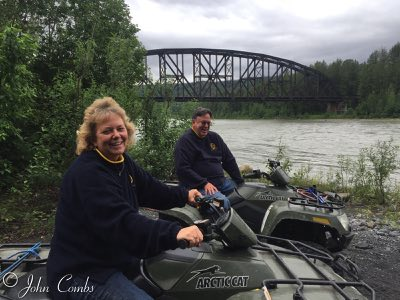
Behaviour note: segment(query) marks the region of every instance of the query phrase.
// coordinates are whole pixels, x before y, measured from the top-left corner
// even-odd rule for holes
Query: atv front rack
[[[303,293],[304,286],[330,286],[341,295],[343,299],[350,300],[354,299],[349,296],[344,289],[347,287],[355,287],[362,295],[368,299],[375,300],[375,291],[367,284],[361,280],[357,265],[346,257],[340,254],[334,257],[329,254],[298,241],[290,240],[262,235],[257,235],[258,240],[258,244],[252,247],[257,250],[267,251],[273,254],[277,261],[286,272],[290,278],[280,279],[264,279],[263,284],[265,290],[276,289],[278,285],[298,285],[293,295],[293,300],[307,300]],[[306,263],[321,277],[317,279],[305,278],[298,277],[290,268],[279,255],[278,253],[295,255],[303,258]],[[336,272],[346,279],[346,281],[337,281],[331,279],[319,269],[316,263],[317,258],[330,266]],[[272,248],[270,244],[278,246],[282,248]],[[304,249],[303,252],[300,248]]]

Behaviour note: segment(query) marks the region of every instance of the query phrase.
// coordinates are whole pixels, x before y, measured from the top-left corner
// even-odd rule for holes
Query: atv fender
[[[351,231],[347,216],[341,209],[332,211],[324,208],[310,207],[299,205],[294,205],[284,201],[276,201],[267,209],[262,224],[262,234],[271,235],[279,224],[284,221],[291,221],[289,220],[306,222],[331,228],[337,232],[339,236],[346,235]]]

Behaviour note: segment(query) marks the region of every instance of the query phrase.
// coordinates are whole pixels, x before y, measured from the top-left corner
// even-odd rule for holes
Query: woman
[[[55,221],[55,229],[47,266],[48,282],[52,299],[152,299],[145,292],[129,281],[125,275],[140,258],[153,256],[164,250],[177,248],[178,240],[184,239],[189,241],[191,247],[199,245],[203,238],[202,234],[196,226],[182,228],[176,223],[160,220],[152,220],[138,213],[139,206],[161,209],[167,209],[177,206],[183,207],[187,202],[194,203],[194,197],[202,195],[196,190],[189,190],[169,187],[156,180],[137,165],[125,152],[133,143],[134,126],[116,101],[111,98],[102,98],[94,101],[85,111],[83,123],[78,131],[76,152],[79,156],[72,164],[64,176],[60,192],[60,198]]]

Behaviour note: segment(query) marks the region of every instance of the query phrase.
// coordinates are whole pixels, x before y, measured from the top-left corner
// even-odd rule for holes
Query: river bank
[[[384,220],[380,211],[376,211],[372,217],[365,216],[357,211],[349,209],[348,213],[353,230],[355,234],[353,241],[346,250],[341,252],[353,261],[358,265],[362,279],[376,291],[376,300],[394,300],[399,299],[400,289],[399,285],[400,279],[400,229],[389,226]]]

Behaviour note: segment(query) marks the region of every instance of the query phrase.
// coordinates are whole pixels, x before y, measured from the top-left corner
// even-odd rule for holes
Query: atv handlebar
[[[269,173],[263,172],[258,169],[256,169],[251,172],[252,173],[243,174],[242,176],[243,178],[252,179],[256,179],[265,178],[272,181],[271,176]],[[281,166],[281,163],[279,161],[275,160],[268,159],[268,165],[271,170],[271,174],[280,166]]]
[[[190,243],[189,242],[188,240],[184,239],[180,240],[178,240],[178,246],[180,249],[184,249],[189,248]]]
[[[229,214],[229,208],[226,212],[223,208],[224,204],[224,200],[213,197],[209,195],[207,195],[200,197],[195,197],[195,201],[198,206],[203,213],[209,218],[197,220],[192,223],[199,228],[203,235],[203,241],[206,242],[219,238],[219,234],[214,231],[219,227],[223,225],[226,221]],[[184,239],[182,240],[178,240],[178,247],[182,249],[189,248],[190,242]]]
[[[209,219],[204,219],[202,220],[198,220],[194,222],[194,226],[195,225],[199,228],[203,235],[203,241],[206,242],[210,241],[219,236],[213,232],[213,225]],[[184,240],[178,240],[178,246],[180,249],[184,249],[189,248],[190,244],[188,240],[182,239]]]
[[[269,167],[274,169],[281,165],[279,161],[275,160],[268,159],[268,163]]]
[[[258,169],[254,170],[252,170],[252,173],[244,174],[242,176],[243,178],[250,179],[259,179],[263,177],[263,178],[270,179],[270,175],[267,173],[263,172]]]

